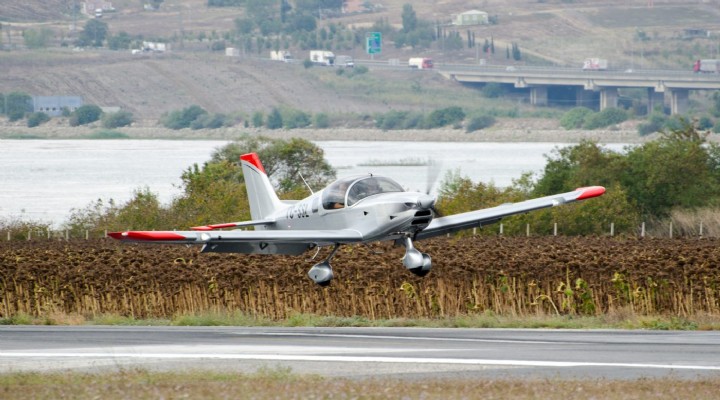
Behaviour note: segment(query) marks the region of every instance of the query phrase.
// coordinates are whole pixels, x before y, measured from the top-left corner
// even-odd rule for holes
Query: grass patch
[[[0,135],[1,138],[6,139],[22,140],[43,139],[47,139],[43,136],[37,135],[36,134],[18,133],[11,132],[6,134]]]
[[[179,314],[170,319],[136,319],[132,317],[113,314],[103,314],[92,316],[54,314],[46,316],[35,317],[25,314],[20,314],[0,319],[0,325],[106,325],[129,326],[264,326],[287,327],[417,327],[440,328],[503,328],[556,329],[632,329],[655,330],[720,330],[720,317],[711,315],[699,315],[691,317],[663,316],[642,316],[625,313],[621,313],[599,316],[545,315],[518,317],[496,315],[492,312],[444,318],[430,319],[399,318],[373,320],[360,316],[331,316],[297,313],[284,320],[274,320],[264,317],[245,314],[239,311]]]
[[[13,373],[0,375],[0,390],[6,400],[33,398],[116,399],[139,398],[201,398],[205,399],[248,398],[296,399],[305,398],[354,398],[377,399],[406,398],[440,399],[455,398],[473,399],[484,398],[503,398],[526,399],[579,397],[583,398],[626,399],[648,398],[659,399],[708,399],[716,397],[720,381],[719,377],[685,380],[673,378],[665,379],[609,380],[517,379],[488,379],[481,376],[461,379],[429,379],[421,381],[395,378],[356,380],[344,378],[324,378],[313,375],[302,375],[282,367],[260,368],[255,373],[238,373],[201,370],[182,372],[156,372],[140,369],[101,373]]]

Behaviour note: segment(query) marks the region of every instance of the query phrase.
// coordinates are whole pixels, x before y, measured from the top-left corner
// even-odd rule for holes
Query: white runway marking
[[[267,332],[263,335],[272,336],[297,336],[320,337],[362,338],[393,340],[407,340],[430,341],[455,342],[472,342],[495,343],[530,344],[561,344],[566,342],[550,341],[524,340],[488,339],[466,338],[427,337],[407,336],[366,335],[356,334],[343,334],[321,333],[278,332]],[[243,335],[242,332],[237,335]]]
[[[259,354],[199,354],[181,353],[177,354],[163,353],[108,353],[96,352],[92,353],[36,352],[0,352],[0,359],[51,358],[78,358],[145,359],[175,359],[179,360],[196,359],[245,360],[280,361],[352,362],[432,364],[507,366],[551,367],[611,367],[661,369],[694,370],[720,371],[720,366],[629,363],[564,362],[558,361],[504,360],[482,359],[438,358],[369,357],[351,356]]]

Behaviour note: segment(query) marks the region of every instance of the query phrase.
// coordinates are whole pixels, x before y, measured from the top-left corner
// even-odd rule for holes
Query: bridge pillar
[[[670,89],[670,97],[671,115],[679,114],[684,114],[688,110],[689,96],[689,90],[685,89]]]
[[[648,108],[647,113],[650,114],[653,112],[656,107],[660,106],[664,111],[664,92],[660,92],[656,91],[652,88],[648,88]]]
[[[617,107],[618,99],[618,91],[617,87],[605,87],[600,90],[600,109],[601,111],[609,107]]]
[[[597,99],[596,92],[591,91],[587,90],[583,87],[577,87],[576,92],[576,106],[581,107],[579,106],[586,107],[592,109],[597,105]]]
[[[548,106],[548,90],[547,86],[535,86],[530,88],[530,104],[538,106]]]

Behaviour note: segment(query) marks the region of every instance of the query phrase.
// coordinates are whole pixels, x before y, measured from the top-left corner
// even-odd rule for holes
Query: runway
[[[261,368],[291,368],[292,373],[355,378],[388,377],[414,379],[455,377],[522,378],[636,379],[642,377],[683,377],[720,376],[720,332],[585,330],[467,329],[391,328],[159,327],[79,326],[1,326],[0,331],[0,372],[73,370],[92,371],[138,368],[161,371],[207,369],[244,372],[254,372]]]

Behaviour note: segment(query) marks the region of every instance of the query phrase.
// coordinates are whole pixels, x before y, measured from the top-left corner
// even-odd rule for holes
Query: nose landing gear
[[[333,277],[333,272],[330,264],[330,260],[341,246],[337,243],[334,248],[328,257],[323,261],[313,266],[308,272],[308,276],[317,284],[324,287],[329,285]]]

